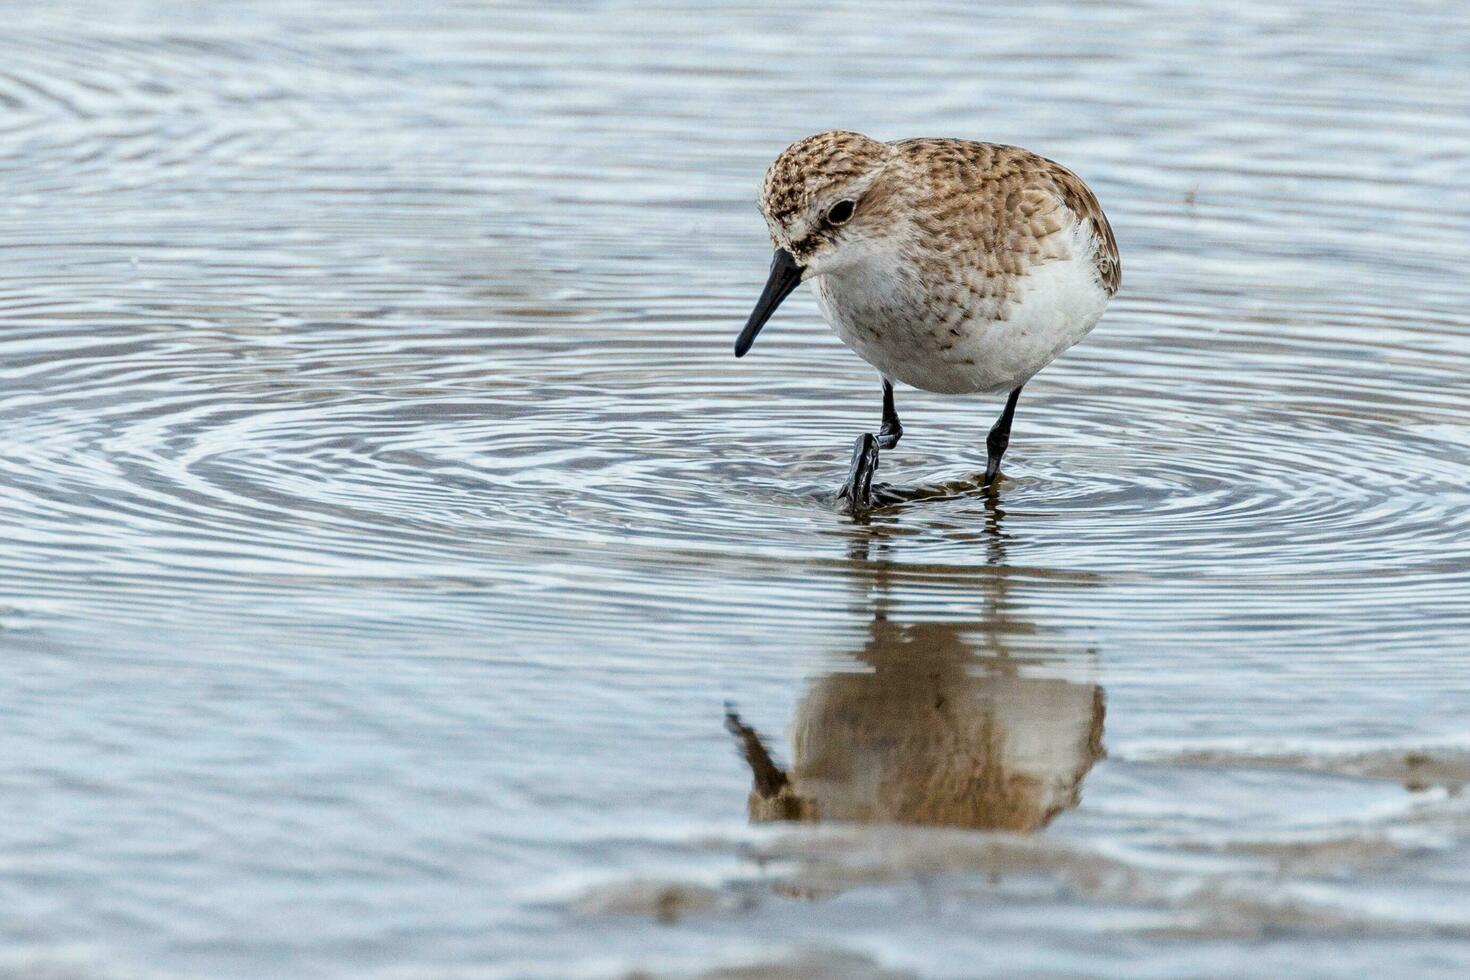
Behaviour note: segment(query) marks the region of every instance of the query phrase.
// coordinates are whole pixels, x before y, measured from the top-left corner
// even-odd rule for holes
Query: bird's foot
[[[1000,459],[992,457],[988,462],[987,466],[981,481],[981,487],[984,489],[992,489],[996,488],[1000,475]]]
[[[846,482],[838,494],[838,500],[850,514],[860,515],[873,507],[872,481],[877,468],[879,457],[878,440],[871,434],[864,434],[855,441],[849,474]]]

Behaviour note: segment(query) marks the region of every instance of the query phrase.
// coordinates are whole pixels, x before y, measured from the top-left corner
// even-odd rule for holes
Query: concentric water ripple
[[[874,400],[860,370],[807,319],[784,325],[803,345],[778,340],[748,367],[725,364],[727,338],[718,321],[696,331],[674,359],[619,336],[561,337],[558,319],[523,317],[525,331],[383,320],[346,327],[312,323],[204,334],[184,325],[138,339],[134,328],[92,333],[85,344],[49,350],[51,330],[16,324],[6,340],[7,496],[12,521],[43,547],[84,563],[103,553],[209,577],[247,560],[275,573],[331,575],[383,563],[386,573],[517,562],[529,547],[611,551],[634,563],[657,564],[665,553],[794,563],[835,556],[820,540],[852,531],[830,502],[849,434],[861,430]],[[1401,336],[1398,402],[1383,375],[1359,371],[1349,355],[1279,331],[1259,357],[1269,371],[1238,370],[1226,381],[1205,362],[1218,350],[1248,344],[1251,332],[1233,323],[1154,323],[1138,308],[1096,337],[1095,350],[1059,365],[1028,394],[1002,503],[1005,531],[1041,541],[1042,563],[1088,571],[1169,576],[1185,567],[1204,577],[1384,581],[1414,574],[1418,588],[1463,572],[1470,533],[1470,457],[1455,412],[1463,354],[1413,352],[1411,331],[1378,322],[1376,336]],[[923,566],[970,568],[989,503],[973,483],[991,405],[904,393],[910,436],[885,462],[884,477],[903,489],[948,488],[945,496],[894,507],[873,517],[876,526],[949,532],[914,535],[903,554]],[[1190,334],[1209,330],[1211,346],[1191,342]]]

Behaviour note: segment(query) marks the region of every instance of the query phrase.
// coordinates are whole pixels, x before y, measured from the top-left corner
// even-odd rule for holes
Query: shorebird
[[[1121,268],[1115,238],[1091,189],[1066,167],[1019,147],[954,139],[913,139],[884,143],[854,132],[828,131],[794,142],[778,156],[765,175],[759,201],[775,251],[766,284],[734,347],[742,358],[779,304],[802,282],[812,282],[820,309],[841,340],[881,374],[883,401],[880,429],[857,438],[847,480],[837,496],[854,513],[871,508],[879,450],[893,449],[903,434],[894,401],[894,382],[944,394],[1008,394],[1003,412],[988,432],[984,488],[996,484],[1020,393],[1031,377],[1090,332],[1119,286]]]

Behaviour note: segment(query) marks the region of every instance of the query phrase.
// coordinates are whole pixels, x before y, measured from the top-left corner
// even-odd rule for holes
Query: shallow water
[[[1464,12],[1452,4],[1035,5],[795,8],[251,3],[192,7],[140,4],[10,7],[0,50],[0,484],[4,769],[10,816],[0,828],[0,973],[22,977],[750,975],[1451,974],[1470,966],[1470,420],[1470,128]],[[827,333],[806,290],[793,296],[744,362],[729,353],[769,259],[753,196],[762,168],[789,139],[836,124],[882,136],[953,135],[1020,143],[1067,163],[1088,179],[1109,212],[1124,256],[1124,287],[1094,335],[1027,386],[998,501],[972,489],[996,403],[899,391],[907,437],[880,473],[895,486],[961,488],[853,523],[830,506],[853,436],[878,422],[877,379]],[[724,722],[727,702],[786,775],[785,798],[761,798]],[[796,811],[826,822],[753,822]]]

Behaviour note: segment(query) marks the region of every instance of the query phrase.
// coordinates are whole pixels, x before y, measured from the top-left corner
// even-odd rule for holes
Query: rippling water
[[[0,836],[0,973],[22,977],[739,975],[1452,974],[1470,967],[1470,393],[1470,45],[1455,3],[1016,5],[777,5],[144,3],[10,6],[0,49],[0,488],[5,820]],[[805,290],[791,299],[744,362],[729,353],[769,257],[752,196],[767,161],[792,138],[837,124],[880,136],[953,135],[1024,144],[1081,172],[1107,207],[1124,255],[1125,286],[1094,335],[1027,386],[998,502],[970,490],[998,404],[899,391],[907,439],[884,459],[883,480],[948,492],[851,522],[830,506],[853,437],[878,421],[877,380],[828,334]]]

